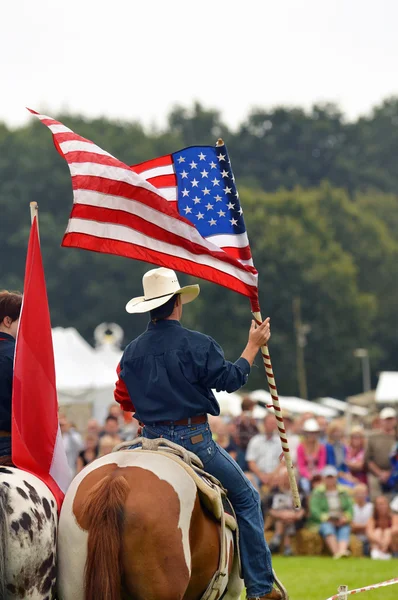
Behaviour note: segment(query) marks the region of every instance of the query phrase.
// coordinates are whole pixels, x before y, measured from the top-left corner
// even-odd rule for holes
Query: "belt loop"
[[[192,423],[192,420],[190,416],[188,419],[188,427],[191,427]]]

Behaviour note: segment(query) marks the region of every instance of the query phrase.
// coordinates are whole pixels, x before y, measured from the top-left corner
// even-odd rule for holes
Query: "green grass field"
[[[375,561],[364,558],[353,558],[336,560],[326,557],[298,557],[286,558],[275,556],[273,560],[273,566],[278,576],[288,591],[290,600],[325,600],[337,593],[339,585],[348,585],[349,590],[364,586],[381,582],[398,576],[398,560],[394,559],[387,561]],[[387,587],[350,596],[359,600],[398,600],[398,584]]]

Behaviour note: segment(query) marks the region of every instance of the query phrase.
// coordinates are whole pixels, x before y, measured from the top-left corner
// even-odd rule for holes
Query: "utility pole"
[[[301,316],[301,298],[298,296],[293,298],[293,309],[294,325],[296,336],[296,361],[297,377],[300,397],[304,399],[308,399],[308,393],[306,376],[304,352],[304,348],[307,342],[306,337],[310,330],[310,326],[302,323]]]
[[[358,348],[354,350],[354,356],[361,359],[362,375],[363,392],[365,393],[371,390],[371,378],[370,367],[369,354],[367,349],[362,348]]]

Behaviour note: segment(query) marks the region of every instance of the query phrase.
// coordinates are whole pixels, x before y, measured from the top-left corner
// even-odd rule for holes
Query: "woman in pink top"
[[[304,437],[302,442],[298,445],[297,452],[297,465],[302,489],[307,495],[311,490],[311,482],[314,476],[319,475],[326,464],[326,449],[324,445],[319,442],[320,429],[318,423],[313,417],[305,421],[303,427],[303,433]]]

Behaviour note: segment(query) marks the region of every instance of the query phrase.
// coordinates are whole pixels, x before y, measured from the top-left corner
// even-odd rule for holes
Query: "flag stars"
[[[197,204],[201,202],[201,199],[197,196],[194,198],[193,199],[194,204]]]
[[[216,178],[215,177],[212,181],[213,185],[213,187],[215,186],[219,186],[220,182],[221,181]]]
[[[214,219],[212,219],[208,221],[210,225],[211,226],[216,225],[217,221]]]
[[[235,196],[238,200],[239,198],[239,193],[240,192],[236,191]]]
[[[187,178],[188,178],[188,174],[184,169],[181,173],[181,175],[182,179]]]
[[[226,213],[222,210],[219,210],[218,213],[219,217],[224,217]]]
[[[231,193],[232,190],[233,189],[227,186],[224,189],[224,193],[227,194]]]
[[[204,195],[209,195],[210,193],[210,191],[206,186],[202,191]]]
[[[243,209],[240,207],[238,212],[240,216],[241,215],[243,214]]]
[[[237,220],[233,218],[231,219],[230,220],[231,225],[237,225]]]
[[[216,201],[217,202],[218,202],[222,201],[222,197],[218,194],[214,197]]]
[[[223,178],[228,177],[229,177],[229,175],[228,171],[224,170],[221,173],[221,174]]]
[[[198,187],[199,182],[194,178],[191,182],[192,187]]]
[[[211,169],[215,169],[217,166],[215,162],[213,161],[212,161],[208,164],[210,164]]]
[[[208,176],[208,172],[204,169],[201,173],[202,178],[207,178]]]
[[[188,197],[189,195],[189,190],[187,190],[186,187],[183,191],[182,189],[182,196],[184,197]]]
[[[198,212],[196,216],[198,220],[200,220],[204,218],[204,214],[200,212]]]
[[[230,202],[227,204],[227,208],[232,210],[233,208],[234,210],[235,204]]]
[[[206,205],[206,209],[209,210],[213,209],[214,204],[213,206],[210,202]]]
[[[206,155],[202,152],[198,155],[199,159],[200,160],[204,160],[206,159]]]
[[[185,214],[192,213],[192,207],[187,206],[183,209],[185,213]]]
[[[197,163],[193,161],[190,163],[191,170],[192,169],[196,169],[197,167]]]
[[[180,165],[182,163],[185,162],[185,157],[181,156],[179,156],[179,158],[177,160]]]
[[[224,155],[221,153],[217,155],[218,160],[219,162],[227,160],[226,159],[226,155]]]

